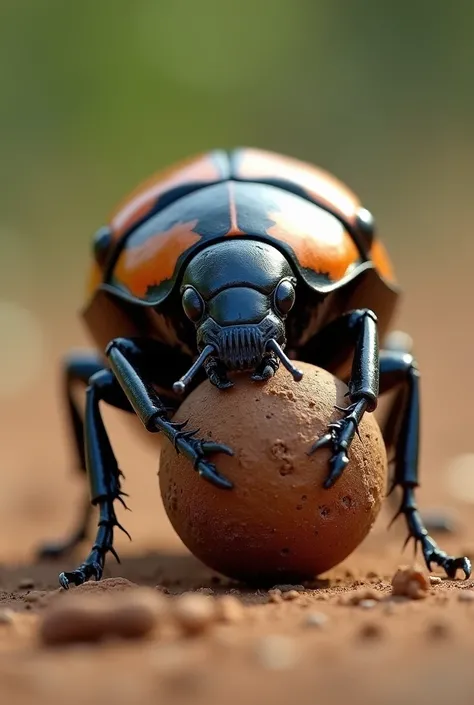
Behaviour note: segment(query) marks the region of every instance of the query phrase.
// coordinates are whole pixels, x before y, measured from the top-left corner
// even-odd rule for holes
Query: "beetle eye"
[[[182,298],[182,303],[184,311],[187,316],[191,321],[196,322],[201,318],[204,312],[204,304],[202,298],[194,288],[190,287],[185,289]]]
[[[278,284],[275,294],[275,303],[279,313],[286,315],[292,308],[294,304],[296,295],[294,287],[289,280],[284,280]]]

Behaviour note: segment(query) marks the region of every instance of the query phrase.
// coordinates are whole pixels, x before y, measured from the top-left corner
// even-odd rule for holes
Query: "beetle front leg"
[[[342,474],[349,461],[349,449],[362,417],[366,411],[372,412],[377,406],[379,387],[379,357],[377,327],[377,318],[370,309],[355,310],[343,318],[347,332],[355,338],[355,348],[348,394],[351,404],[345,408],[336,407],[344,414],[342,418],[330,424],[327,433],[313,444],[309,452],[311,454],[321,447],[330,447],[333,452],[330,462],[330,472],[324,484],[324,488],[330,488]]]
[[[197,431],[189,430],[186,423],[174,423],[169,420],[167,411],[154,390],[145,380],[146,373],[142,373],[142,368],[146,368],[146,360],[141,351],[139,344],[129,339],[116,339],[110,343],[106,351],[111,367],[129,402],[146,429],[151,432],[162,432],[174,446],[177,452],[181,452],[192,464],[201,477],[222,489],[232,489],[232,483],[220,474],[213,463],[208,459],[208,455],[218,453],[233,455],[233,451],[225,445],[209,441],[202,440],[196,437]]]

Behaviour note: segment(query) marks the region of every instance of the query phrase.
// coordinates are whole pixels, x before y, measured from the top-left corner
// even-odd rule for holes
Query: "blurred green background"
[[[34,398],[33,416],[63,413],[56,404],[58,361],[66,348],[84,342],[77,312],[81,306],[92,235],[118,201],[140,181],[162,167],[191,154],[219,146],[252,145],[310,160],[347,182],[373,212],[406,292],[401,319],[415,338],[424,381],[424,420],[429,428],[429,438],[444,439],[425,448],[423,465],[445,459],[453,449],[471,451],[469,434],[454,420],[473,354],[471,276],[474,251],[472,228],[474,209],[472,166],[474,155],[474,7],[472,0],[395,2],[335,0],[170,0],[84,0],[79,4],[57,0],[0,0],[0,325],[2,333],[0,352],[0,408],[16,440],[7,439],[2,462],[14,473],[25,408]],[[46,421],[35,450],[44,452],[49,431]],[[24,456],[23,470],[34,461]]]
[[[467,228],[458,233],[452,225],[471,208],[471,169],[474,129],[473,60],[474,5],[469,0],[383,3],[372,0],[241,0],[237,2],[213,0],[84,0],[78,5],[57,0],[0,0],[0,290],[2,299],[13,299],[29,306],[39,298],[50,307],[67,298],[80,301],[90,238],[118,199],[153,171],[187,155],[216,146],[253,145],[284,152],[317,163],[348,182],[374,212],[396,264],[404,265],[408,245],[411,259],[425,256],[424,243],[440,252],[455,240],[458,248],[471,239]]]

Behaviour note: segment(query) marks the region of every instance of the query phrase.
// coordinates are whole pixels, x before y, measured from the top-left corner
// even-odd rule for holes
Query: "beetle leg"
[[[392,522],[402,514],[405,518],[409,533],[408,540],[413,539],[416,545],[420,544],[427,567],[430,571],[433,563],[444,569],[449,578],[455,578],[458,569],[462,570],[468,579],[471,572],[471,565],[468,557],[453,557],[442,551],[429,535],[418,509],[415,497],[415,489],[419,486],[418,475],[419,427],[419,372],[416,362],[411,354],[393,350],[382,350],[380,356],[380,381],[382,394],[396,387],[403,388],[404,395],[397,398],[395,411],[399,414],[390,414],[387,426],[384,430],[384,439],[395,446],[395,463],[393,487],[399,486],[402,490],[402,498],[400,507]]]
[[[222,489],[232,489],[232,484],[218,472],[214,464],[208,459],[208,455],[220,452],[231,456],[234,452],[225,445],[207,442],[196,438],[195,432],[185,431],[168,419],[166,409],[153,388],[145,380],[146,375],[141,370],[146,367],[146,359],[137,343],[129,339],[116,339],[108,345],[106,352],[111,367],[130,404],[146,429],[151,432],[162,432],[175,447],[177,451],[183,453],[191,462],[194,468],[200,476]]]
[[[330,462],[330,472],[324,484],[324,488],[330,488],[342,474],[349,461],[348,452],[353,439],[363,415],[367,411],[372,412],[377,406],[379,387],[379,358],[377,328],[377,320],[375,315],[370,309],[355,310],[342,319],[347,327],[348,332],[355,338],[355,349],[350,380],[348,386],[350,403],[347,408],[339,409],[344,414],[342,418],[330,424],[327,433],[310,447],[309,455],[323,447],[330,447],[333,452]]]
[[[267,353],[260,364],[250,378],[254,381],[259,382],[263,382],[269,379],[274,376],[279,367],[280,362],[273,353]]]
[[[85,353],[73,353],[64,361],[64,375],[63,379],[65,400],[68,413],[69,427],[72,437],[75,457],[79,471],[85,474],[86,466],[84,451],[84,423],[73,394],[73,386],[78,383],[86,387],[88,381],[91,376],[103,368],[103,361],[100,356],[92,352]],[[54,558],[64,555],[74,549],[86,536],[88,527],[92,512],[92,507],[88,494],[84,492],[84,497],[81,502],[81,511],[76,526],[66,538],[60,541],[39,546],[38,553],[39,558]]]
[[[400,423],[406,403],[404,384],[396,388],[394,397],[388,407],[385,418],[379,418],[379,423],[387,450],[392,455],[394,454]],[[414,346],[412,338],[404,332],[399,330],[394,330],[389,333],[383,342],[384,357],[388,351],[412,354]],[[440,533],[454,533],[453,521],[449,515],[440,510],[432,513],[421,513],[426,530]],[[395,504],[397,500],[392,492],[396,484],[392,484],[389,494],[391,501]],[[392,466],[394,459],[392,456],[389,461],[389,465]]]
[[[234,386],[234,383],[228,379],[226,370],[223,364],[216,357],[211,357],[206,362],[204,366],[208,378],[211,383],[221,390],[230,388]]]
[[[321,438],[316,441],[310,449],[309,454],[313,453],[318,449],[324,447],[330,447],[333,452],[330,462],[330,472],[324,483],[326,489],[331,487],[342,474],[345,468],[349,463],[348,450],[355,434],[358,433],[358,426],[363,414],[366,410],[367,404],[366,400],[362,400],[343,410],[346,414],[344,418],[329,424],[327,433]]]
[[[129,405],[113,375],[109,370],[102,370],[91,377],[86,393],[85,424],[85,458],[90,484],[92,504],[99,506],[99,523],[95,542],[87,558],[76,570],[61,573],[59,577],[60,584],[67,589],[71,583],[78,585],[93,577],[97,580],[102,576],[106,554],[110,551],[119,559],[113,547],[113,535],[115,526],[125,531],[118,522],[114,509],[114,501],[118,499],[123,501],[123,494],[120,484],[121,472],[118,467],[102,418],[99,405],[99,401],[107,401],[120,409],[129,410]]]

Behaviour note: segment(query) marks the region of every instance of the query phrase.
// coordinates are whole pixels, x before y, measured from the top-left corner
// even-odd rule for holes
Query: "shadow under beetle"
[[[418,478],[419,412],[419,371],[410,349],[379,348],[378,340],[386,340],[400,293],[389,258],[375,231],[373,218],[350,190],[331,175],[307,163],[271,152],[242,148],[228,152],[218,150],[192,158],[158,174],[135,190],[116,210],[95,236],[87,301],[82,316],[99,352],[71,356],[65,362],[65,393],[80,468],[88,473],[90,490],[78,528],[65,541],[42,548],[42,555],[62,556],[85,538],[93,504],[99,507],[99,523],[95,542],[85,561],[76,570],[59,574],[62,587],[101,578],[107,552],[118,558],[113,545],[114,528],[122,529],[114,511],[115,500],[125,503],[121,483],[122,476],[102,419],[99,402],[136,414],[148,432],[161,432],[189,461],[189,467],[222,491],[232,490],[232,484],[220,474],[213,460],[220,453],[232,454],[232,448],[199,438],[196,432],[171,420],[183,397],[207,377],[222,391],[231,385],[228,370],[247,371],[256,383],[265,383],[282,363],[297,382],[302,376],[291,360],[305,361],[326,369],[348,383],[348,406],[307,452],[312,453],[327,445],[332,451],[325,487],[333,486],[349,461],[350,446],[363,414],[374,411],[380,394],[393,390],[391,409],[382,428],[385,444],[394,454],[393,487],[401,488],[400,514],[405,517],[410,537],[420,545],[428,568],[437,563],[452,578],[460,568],[469,578],[471,567],[468,558],[447,556],[428,534],[414,499]],[[81,413],[72,393],[76,382],[86,386],[85,411]]]

